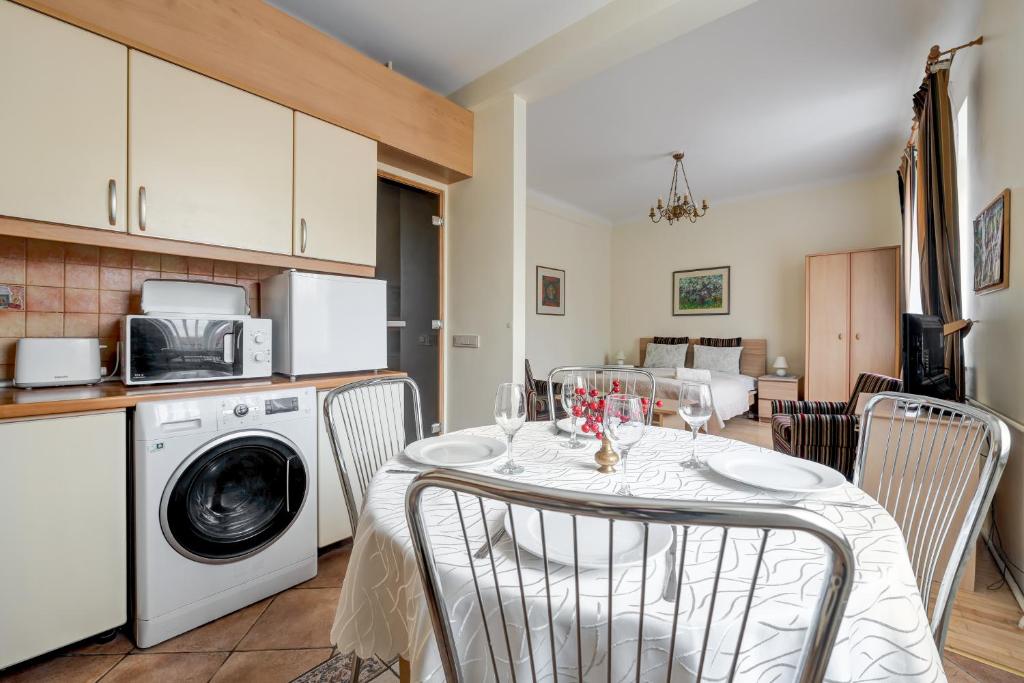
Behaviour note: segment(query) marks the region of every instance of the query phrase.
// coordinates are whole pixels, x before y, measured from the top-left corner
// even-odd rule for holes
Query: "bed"
[[[747,412],[757,401],[757,378],[766,373],[767,351],[767,341],[763,339],[744,339],[741,344],[743,349],[740,355],[740,375],[718,372],[711,372],[711,386],[716,418],[707,425],[709,433],[717,433],[728,419]],[[681,381],[676,378],[676,368],[645,368],[655,375],[655,396],[665,401],[665,406],[659,411],[664,415],[674,415]],[[653,338],[639,338],[638,367],[643,367],[646,356],[647,344],[653,342]],[[691,340],[687,349],[685,365],[689,369],[693,363],[693,346],[696,340]]]

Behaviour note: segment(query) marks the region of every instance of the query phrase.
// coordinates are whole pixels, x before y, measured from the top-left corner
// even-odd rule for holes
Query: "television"
[[[938,316],[904,313],[902,317],[901,342],[904,392],[942,399],[954,399],[954,388],[945,371],[945,341],[942,321]]]

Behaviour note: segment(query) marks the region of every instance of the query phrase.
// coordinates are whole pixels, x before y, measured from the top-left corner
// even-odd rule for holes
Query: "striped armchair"
[[[843,473],[848,479],[852,479],[857,443],[857,429],[859,417],[855,412],[860,394],[902,390],[902,383],[899,379],[871,373],[861,373],[858,378],[849,402],[809,401],[773,401],[771,427],[774,450],[827,465]]]
[[[547,421],[551,419],[547,404],[547,382],[543,380],[538,380],[534,377],[530,362],[526,358],[525,365],[525,387],[527,402],[527,421]],[[557,418],[567,417],[565,411],[556,405]],[[556,385],[553,390],[556,397],[560,395],[560,385]]]

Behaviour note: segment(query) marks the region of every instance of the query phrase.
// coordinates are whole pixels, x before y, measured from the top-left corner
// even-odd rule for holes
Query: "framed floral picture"
[[[973,234],[974,292],[981,294],[1007,288],[1009,284],[1008,275],[1009,264],[1010,192],[1007,188],[981,212],[973,222]]]
[[[565,315],[565,270],[558,269],[541,266],[536,266],[536,313],[540,315]]]
[[[730,266],[677,271],[672,274],[672,312],[673,316],[694,315],[728,315],[730,311]]]

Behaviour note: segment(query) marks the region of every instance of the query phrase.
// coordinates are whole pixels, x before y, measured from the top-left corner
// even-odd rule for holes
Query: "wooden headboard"
[[[766,373],[767,363],[767,339],[751,339],[743,338],[742,343],[743,349],[740,356],[740,373],[757,378]],[[653,342],[653,337],[639,339],[638,367],[642,367],[646,356],[646,345]],[[692,367],[693,361],[693,347],[697,340],[691,338],[686,355],[686,367]]]

